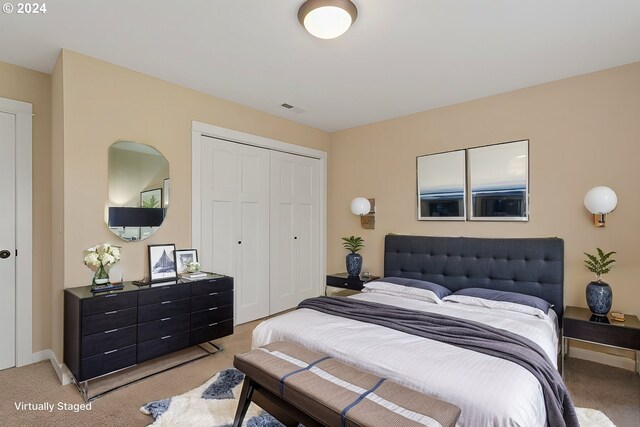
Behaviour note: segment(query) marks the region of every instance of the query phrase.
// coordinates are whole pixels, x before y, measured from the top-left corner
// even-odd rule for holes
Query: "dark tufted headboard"
[[[464,288],[478,287],[515,292],[537,296],[553,304],[560,323],[563,311],[563,277],[564,241],[558,238],[516,238],[510,239],[494,238],[439,237],[421,236],[387,235],[385,239],[384,277],[401,277],[425,280],[440,284],[454,291]]]

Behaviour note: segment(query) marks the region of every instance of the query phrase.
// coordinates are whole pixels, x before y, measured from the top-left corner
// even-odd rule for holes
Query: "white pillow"
[[[429,302],[433,302],[438,304],[442,304],[442,300],[432,291],[424,289],[389,283],[378,280],[376,281],[368,282],[364,284],[363,292],[377,293],[408,298],[414,300],[419,300]]]
[[[493,309],[499,309],[533,315],[542,318],[546,318],[547,314],[540,309],[529,306],[505,301],[498,301],[470,296],[452,294],[442,299],[443,302],[448,302],[457,303],[474,306],[481,306]]]

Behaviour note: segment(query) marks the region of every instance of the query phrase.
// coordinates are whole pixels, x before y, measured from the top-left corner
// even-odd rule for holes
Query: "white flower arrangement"
[[[102,243],[100,244],[85,250],[84,264],[88,266],[94,272],[101,268],[105,268],[114,264],[120,260],[120,249],[107,243]]]
[[[186,270],[191,273],[194,273],[199,271],[201,266],[199,265],[201,264],[195,261],[191,261],[186,264]]]

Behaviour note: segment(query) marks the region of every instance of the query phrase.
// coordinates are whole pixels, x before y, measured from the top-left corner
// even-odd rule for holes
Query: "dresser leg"
[[[637,350],[636,353],[636,374],[639,375],[640,375],[640,351]]]

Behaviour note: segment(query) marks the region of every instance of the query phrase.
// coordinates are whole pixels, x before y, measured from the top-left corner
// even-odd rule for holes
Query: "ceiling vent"
[[[296,113],[303,113],[307,111],[303,109],[287,103],[282,103],[280,106],[283,108]]]

